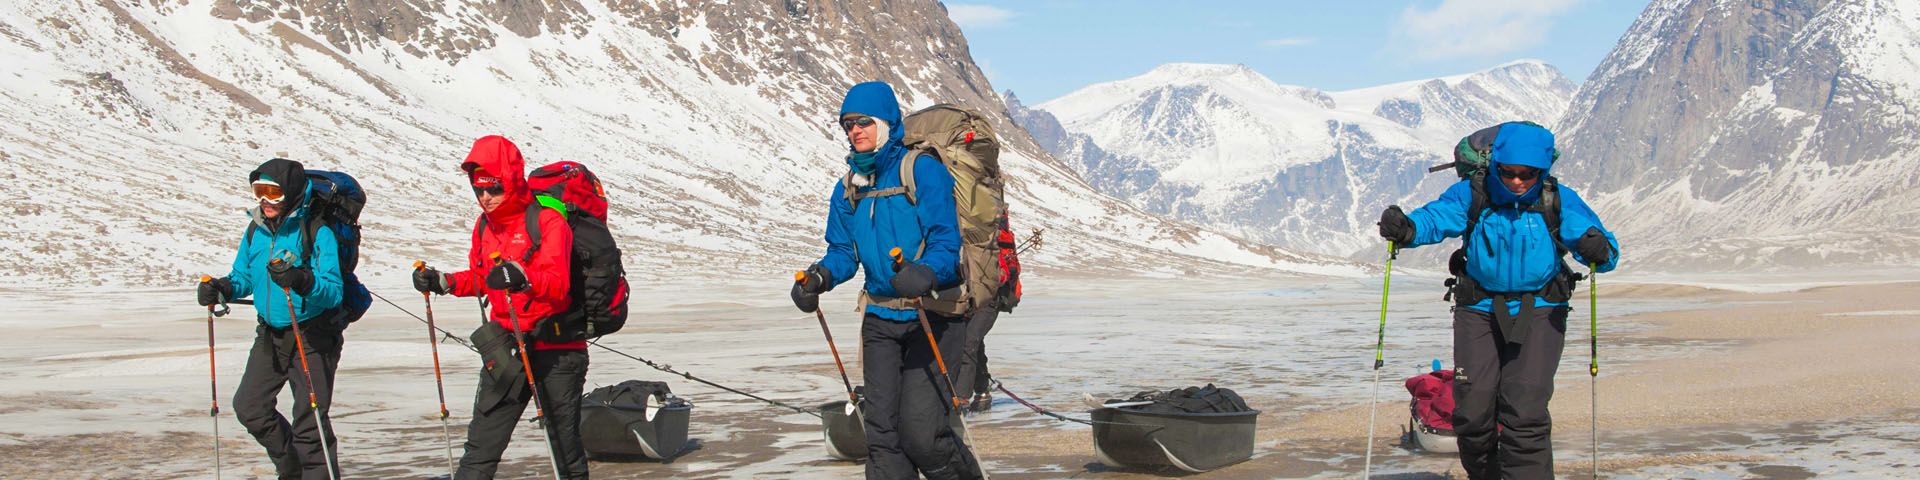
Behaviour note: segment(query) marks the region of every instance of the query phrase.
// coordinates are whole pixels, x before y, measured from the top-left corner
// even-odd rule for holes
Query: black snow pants
[[[1554,377],[1563,351],[1569,307],[1545,307],[1529,309],[1532,317],[1520,319],[1531,324],[1525,339],[1504,339],[1492,313],[1457,306],[1454,310],[1455,411],[1452,416],[1463,468],[1471,479],[1554,479],[1551,440],[1552,419],[1547,409],[1554,389]]]
[[[583,387],[589,364],[587,351],[580,349],[551,349],[531,351],[529,359],[540,394],[539,401],[545,412],[540,472],[548,472],[548,453],[555,455],[563,477],[570,480],[588,479],[588,463],[582,446],[579,425]],[[481,372],[465,448],[456,476],[456,480],[485,480],[493,478],[516,425],[526,410],[531,399],[524,375],[513,375],[498,384],[485,372]]]
[[[281,479],[325,480],[329,478],[329,468],[338,473],[338,445],[329,416],[333,382],[343,344],[343,336],[337,328],[314,326],[314,322],[301,323],[306,361],[312,376],[312,390],[317,400],[318,410],[313,409],[308,396],[308,378],[295,351],[297,342],[292,328],[275,329],[262,322],[256,327],[256,338],[249,355],[244,373],[232,402],[236,416],[254,438],[265,448]],[[283,386],[292,385],[292,422],[277,411],[277,399]],[[326,423],[328,453],[322,453],[317,419]],[[335,459],[334,463],[327,462],[328,455]]]
[[[951,402],[946,383],[941,377],[925,333],[918,322],[896,322],[869,314],[864,317],[862,329],[862,364],[865,387],[864,419],[869,452],[865,477],[870,480],[915,479],[922,475],[931,480],[974,479],[982,478],[973,455],[949,424],[949,416],[958,414]],[[954,356],[964,350],[966,317],[948,317],[927,313],[927,319],[950,367],[959,363]]]
[[[968,400],[970,396],[989,393],[992,387],[988,367],[988,359],[985,352],[984,337],[990,332],[1000,312],[991,308],[981,308],[978,312],[974,313],[967,322],[965,344],[954,386],[961,392],[962,401]]]

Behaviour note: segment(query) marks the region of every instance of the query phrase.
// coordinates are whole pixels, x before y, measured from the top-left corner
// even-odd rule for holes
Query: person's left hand
[[[935,286],[936,278],[931,268],[923,264],[908,262],[897,263],[895,274],[889,282],[900,298],[916,298],[925,296],[931,292]]]
[[[486,277],[485,281],[488,288],[506,291],[510,293],[516,293],[524,291],[530,288],[529,280],[523,268],[515,261],[508,260],[496,263]]]
[[[311,292],[314,285],[314,276],[311,269],[307,267],[293,267],[290,261],[280,260],[269,262],[268,269],[272,280],[278,285],[300,295],[305,295]]]
[[[1584,262],[1593,265],[1608,263],[1613,257],[1614,249],[1604,234],[1596,228],[1591,228],[1575,241],[1574,251]]]

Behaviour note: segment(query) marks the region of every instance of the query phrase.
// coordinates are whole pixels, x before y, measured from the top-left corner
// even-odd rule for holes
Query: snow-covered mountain
[[[1278,84],[1243,65],[1166,64],[1138,77],[1089,86],[1030,109],[1011,101],[1010,110],[1043,146],[1084,175],[1093,186],[1143,208],[1253,238],[1324,253],[1349,254],[1380,247],[1373,224],[1383,206],[1429,201],[1456,178],[1449,174],[1428,174],[1425,168],[1451,160],[1450,150],[1466,133],[1503,121],[1527,119],[1552,125],[1576,88],[1553,67],[1537,61],[1518,61],[1476,73],[1339,92]]]
[[[1016,228],[1046,227],[1047,248],[1027,262],[1042,271],[1173,273],[1271,271],[1340,275],[1360,274],[1364,268],[1336,258],[1297,253],[1176,222],[1099,194],[1015,127],[968,52],[966,41],[938,2],[740,1],[635,2],[626,0],[383,2],[356,0],[189,0],[158,2],[86,0],[75,2],[6,2],[0,9],[0,123],[0,254],[6,257],[4,286],[93,285],[189,285],[198,274],[224,272],[245,221],[244,174],[263,160],[278,155],[355,174],[370,191],[362,271],[398,276],[414,258],[442,265],[460,262],[476,210],[456,166],[475,137],[501,133],[519,143],[534,165],[561,160],[587,162],[605,181],[613,198],[612,224],[637,279],[752,277],[801,267],[821,253],[826,197],[844,167],[845,140],[833,125],[841,93],[860,80],[889,80],[911,108],[952,101],[994,114],[1011,150],[1001,158],[1013,178],[1010,194]]]
[[[1896,0],[1828,0],[1785,2],[1734,2],[1664,0],[1652,2],[1578,92],[1563,123],[1563,149],[1571,161],[1560,177],[1581,190],[1614,225],[1643,268],[1761,268],[1866,263],[1914,264],[1920,241],[1920,3]]]

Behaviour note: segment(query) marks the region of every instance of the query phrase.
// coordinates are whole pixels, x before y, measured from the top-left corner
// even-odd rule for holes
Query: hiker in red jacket
[[[572,235],[561,213],[535,204],[524,174],[524,161],[517,147],[502,136],[478,138],[462,165],[483,213],[476,223],[466,270],[442,273],[428,267],[415,270],[413,281],[419,291],[468,297],[484,295],[490,321],[509,330],[526,332],[540,326],[549,317],[566,311],[569,305],[569,270]],[[545,413],[546,438],[555,463],[566,479],[585,479],[589,473],[579,431],[579,412],[588,361],[585,341],[554,344],[528,339],[526,352]],[[487,345],[480,346],[485,363],[476,394],[473,417],[456,479],[492,479],[514,428],[531,399],[518,354],[489,356]],[[539,245],[532,245],[528,225],[538,225]],[[514,349],[512,334],[507,333],[497,348]],[[525,215],[537,215],[537,223],[530,223]]]

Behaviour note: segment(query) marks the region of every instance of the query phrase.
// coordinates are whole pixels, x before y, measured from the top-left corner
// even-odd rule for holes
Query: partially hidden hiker
[[[1450,263],[1455,275],[1452,285],[1456,409],[1451,413],[1463,468],[1471,479],[1553,479],[1551,423],[1548,407],[1563,346],[1571,294],[1582,276],[1562,260],[1570,253],[1582,266],[1592,265],[1595,273],[1611,272],[1618,262],[1618,243],[1587,204],[1573,191],[1548,174],[1558,156],[1551,131],[1527,122],[1511,122],[1468,137],[1491,136],[1487,167],[1450,186],[1439,198],[1409,213],[1390,205],[1378,223],[1380,235],[1397,246],[1418,247],[1461,236],[1464,245]]]
[[[580,403],[589,363],[585,340],[556,343],[535,340],[527,333],[526,354],[538,392],[532,392],[515,348],[515,332],[527,332],[569,309],[571,233],[561,212],[535,204],[524,171],[524,159],[515,144],[500,135],[479,138],[461,165],[482,212],[475,224],[466,269],[443,273],[429,267],[413,271],[413,284],[418,291],[467,297],[484,296],[488,317],[473,337],[484,361],[465,448],[455,479],[492,479],[516,425],[532,400],[544,409],[544,437],[558,476],[570,479],[588,479],[588,464],[581,442],[579,426]],[[528,234],[529,225],[538,225],[539,235]],[[525,215],[537,215],[535,224],[528,222]]]
[[[922,475],[933,480],[982,478],[972,453],[949,424],[949,415],[956,414],[934,359],[934,353],[914,307],[904,300],[928,297],[934,291],[956,286],[962,281],[958,268],[961,241],[953,192],[954,178],[938,159],[926,154],[907,158],[909,150],[903,143],[902,112],[891,86],[881,82],[867,82],[850,87],[837,120],[851,147],[846,160],[852,175],[835,183],[827,217],[825,256],[805,270],[805,279],[794,284],[791,293],[797,307],[808,313],[817,310],[820,295],[863,271],[862,372],[865,383],[864,421],[869,454],[865,472],[868,479],[912,479]],[[958,353],[967,329],[966,316],[927,312],[929,323],[943,350]],[[908,199],[900,171],[911,168],[917,182],[918,202]],[[896,270],[888,251],[898,248],[905,260]]]
[[[254,296],[259,322],[243,375],[232,403],[237,418],[268,453],[279,479],[316,479],[338,478],[337,446],[327,413],[331,403],[335,375],[343,342],[342,323],[333,322],[329,311],[342,304],[345,287],[334,231],[323,224],[312,230],[311,252],[298,252],[310,242],[303,237],[310,195],[306,170],[299,162],[277,158],[265,162],[249,174],[250,188],[259,205],[248,212],[252,220],[242,237],[230,274],[198,284],[197,303],[206,306]],[[277,410],[277,398],[283,386],[292,386],[291,422]],[[293,323],[299,323],[302,340],[297,342]],[[308,401],[310,391],[318,408]]]

